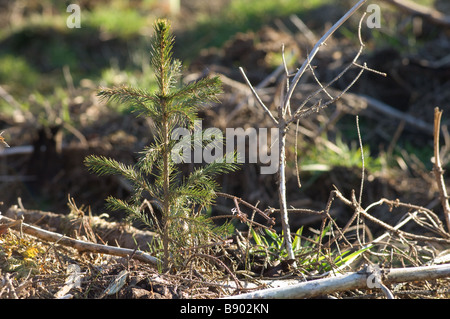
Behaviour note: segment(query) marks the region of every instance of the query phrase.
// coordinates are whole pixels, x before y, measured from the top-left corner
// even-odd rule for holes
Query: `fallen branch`
[[[422,16],[430,22],[438,25],[446,27],[450,27],[450,16],[447,16],[440,12],[432,8],[418,4],[408,0],[386,0],[386,1],[411,14],[415,16]]]
[[[13,227],[21,226],[22,231],[27,234],[49,242],[57,242],[62,245],[74,248],[80,252],[87,252],[112,255],[131,258],[157,266],[162,262],[155,257],[141,251],[132,249],[116,247],[88,242],[71,238],[64,235],[38,228],[22,222],[21,225],[14,225]],[[10,224],[16,220],[0,215],[0,220],[4,220]]]
[[[373,203],[368,207],[366,209],[362,209],[359,204],[344,197],[340,191],[336,189],[335,194],[343,203],[351,207],[356,211],[362,215],[368,220],[378,225],[395,234],[400,235],[408,239],[421,241],[428,242],[434,242],[444,244],[450,244],[450,240],[448,234],[446,236],[447,238],[430,237],[428,236],[418,235],[408,232],[400,230],[374,217],[367,212],[369,208],[378,205],[386,204],[392,207],[398,204],[396,201],[386,200],[388,199],[382,199],[377,202]]]
[[[355,96],[358,100],[362,102],[366,102],[368,106],[373,109],[398,119],[404,121],[408,124],[430,134],[433,134],[433,126],[420,119],[414,117],[409,114],[400,111],[389,105],[374,98],[365,95],[348,93],[347,96]]]
[[[360,271],[328,278],[309,281],[281,288],[274,288],[228,297],[224,299],[288,299],[311,298],[341,291],[345,291],[357,289],[372,289],[377,288],[381,289],[384,285],[403,282],[427,280],[432,280],[441,278],[450,277],[450,264],[443,265],[415,267],[407,268],[390,269],[388,273],[383,277],[382,282],[377,282],[377,278],[373,283],[374,273],[369,271]]]
[[[158,236],[156,233],[150,231],[138,229],[132,226],[126,226],[117,222],[110,222],[98,216],[92,216],[87,214],[83,216],[69,216],[46,211],[34,210],[26,210],[13,205],[3,215],[16,220],[16,216],[24,216],[27,223],[37,227],[42,228],[56,232],[63,233],[67,236],[75,238],[85,239],[79,236],[87,235],[85,230],[82,224],[87,224],[89,227],[103,243],[114,243],[116,246],[133,249],[144,250],[148,248],[148,243]],[[96,242],[96,240],[92,240],[92,236],[90,236],[89,241]]]

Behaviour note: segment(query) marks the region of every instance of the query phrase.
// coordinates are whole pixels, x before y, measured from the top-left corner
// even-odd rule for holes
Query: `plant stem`
[[[160,86],[160,99],[162,115],[162,127],[163,143],[162,147],[163,167],[162,177],[163,179],[163,206],[162,211],[163,231],[162,238],[164,254],[163,265],[164,269],[167,270],[169,258],[169,233],[170,211],[170,196],[169,189],[170,177],[169,158],[170,154],[169,145],[169,120],[167,95],[169,95],[169,83],[166,82],[168,70],[165,68],[169,66],[168,56],[165,54],[165,48],[167,44],[163,39],[165,38],[166,34],[161,34],[160,51],[160,60],[161,62],[159,70]]]
[[[295,259],[295,257],[292,246],[292,242],[291,237],[289,220],[287,208],[286,193],[286,171],[285,173],[286,158],[285,154],[286,150],[286,127],[284,121],[280,121],[279,128],[279,176],[278,180],[279,184],[279,196],[280,212],[282,224],[282,228],[284,233],[284,239],[285,247],[287,251],[289,259]]]
[[[169,254],[169,247],[168,249],[169,241],[169,236],[168,232],[169,228],[170,206],[169,181],[170,183],[169,158],[170,153],[168,149],[169,141],[169,123],[166,114],[163,118],[163,132],[164,136],[163,157],[163,191],[164,195],[163,202],[163,238],[164,260],[163,260],[165,270],[168,266]]]
[[[444,171],[442,168],[441,164],[439,146],[440,124],[441,120],[442,112],[437,106],[434,111],[434,167],[433,169],[438,187],[441,201],[447,226],[447,231],[450,231],[450,205],[448,199],[447,189],[445,184],[443,175]]]
[[[318,41],[309,55],[290,83],[288,83],[286,96],[284,98],[281,102],[278,111],[279,145],[279,177],[278,175],[279,191],[280,213],[284,233],[285,247],[287,251],[289,259],[296,259],[293,251],[289,223],[286,199],[286,178],[285,173],[286,133],[289,124],[299,118],[297,114],[299,110],[298,108],[288,120],[285,116],[288,109],[293,92],[309,64],[321,47],[334,32],[359,8],[368,0],[361,0],[351,8],[339,21],[334,24],[322,38]]]

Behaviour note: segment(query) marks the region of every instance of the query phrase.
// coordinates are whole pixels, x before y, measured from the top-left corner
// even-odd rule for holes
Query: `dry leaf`
[[[5,138],[1,136],[4,132],[3,130],[0,134],[0,142],[2,142],[6,147],[10,147],[6,142],[4,139]]]
[[[109,295],[115,294],[116,293],[125,285],[127,277],[128,277],[128,272],[127,270],[123,270],[118,274],[113,282],[108,286],[104,292],[104,294]]]
[[[72,288],[80,288],[81,286],[81,279],[80,268],[78,265],[74,264],[70,264],[67,268],[67,273],[68,277],[66,279],[65,284],[55,295],[55,297],[59,299],[63,299]]]

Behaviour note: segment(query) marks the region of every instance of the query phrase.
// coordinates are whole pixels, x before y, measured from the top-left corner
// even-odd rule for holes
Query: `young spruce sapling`
[[[233,171],[238,168],[236,161],[226,160],[227,155],[193,170],[188,176],[182,176],[179,166],[171,156],[177,142],[170,138],[175,129],[181,127],[194,131],[194,124],[198,118],[198,110],[209,102],[216,102],[221,91],[221,85],[219,77],[207,77],[184,86],[180,84],[181,62],[172,58],[174,38],[170,31],[170,24],[167,20],[159,19],[154,24],[155,35],[151,44],[151,65],[155,73],[158,86],[157,92],[152,93],[144,89],[134,88],[125,86],[101,89],[98,94],[101,98],[128,104],[142,116],[147,116],[152,119],[155,126],[154,142],[140,152],[135,165],[126,165],[108,157],[92,155],[85,158],[85,164],[90,171],[99,175],[121,175],[133,185],[133,192],[129,200],[123,200],[111,196],[106,199],[108,209],[125,211],[130,220],[139,220],[158,232],[162,241],[164,269],[168,267],[169,262],[176,263],[173,259],[179,250],[188,246],[203,244],[218,234],[218,228],[200,212],[213,204],[218,184],[215,180],[216,175]],[[150,212],[155,208],[160,212],[161,218],[157,219],[154,214],[143,211],[150,206]]]

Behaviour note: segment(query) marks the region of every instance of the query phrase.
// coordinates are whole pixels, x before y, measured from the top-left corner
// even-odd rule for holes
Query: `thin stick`
[[[257,212],[264,218],[272,225],[276,224],[275,223],[274,219],[270,217],[264,212],[260,209],[255,206],[236,196],[225,193],[220,192],[216,192],[216,195],[234,200],[235,200]]]
[[[239,69],[244,78],[253,94],[256,99],[262,107],[276,125],[278,122],[274,117],[270,111],[267,107],[263,102],[253,87],[246,75],[242,67],[239,68]]]
[[[295,142],[295,166],[297,181],[298,187],[301,188],[300,174],[298,162],[298,133],[299,125],[299,121],[298,119],[296,123]]]
[[[35,227],[25,223],[21,223],[24,234],[25,233],[43,240],[51,242],[57,242],[62,245],[71,247],[76,249],[80,252],[88,252],[114,255],[116,256],[127,257],[131,255],[136,259],[156,266],[162,262],[159,259],[141,251],[136,251],[133,249],[122,248],[98,244],[75,239],[60,234]],[[0,216],[1,218],[9,222],[15,221],[5,216]]]
[[[289,91],[289,73],[285,57],[285,47],[283,43],[282,48],[282,58],[285,71],[286,75],[286,91]],[[289,111],[289,115],[291,115],[290,104],[289,102],[288,104],[284,105],[283,114],[283,119],[287,111]]]
[[[359,202],[358,200],[359,205],[361,205],[363,190],[365,169],[364,154],[362,141],[359,123],[359,118],[357,114],[356,119],[356,121],[357,131],[359,142],[361,154],[362,168],[361,186],[360,187]]]
[[[444,14],[434,9],[427,6],[421,5],[411,1],[407,0],[385,0],[392,4],[409,13],[414,16],[421,16],[433,23],[439,25],[446,27],[450,27],[450,16]]]
[[[286,96],[284,101],[284,105],[287,105],[291,99],[294,91],[299,81],[306,69],[309,63],[308,60],[312,60],[315,56],[319,50],[321,46],[325,44],[328,39],[347,19],[364,4],[368,0],[360,0],[357,4],[350,9],[338,22],[336,22],[316,44],[312,50],[310,54],[309,59],[305,60],[305,61],[301,67],[297,72],[292,82],[287,95]]]
[[[408,232],[399,230],[392,226],[374,217],[367,212],[368,208],[376,205],[380,205],[386,203],[392,205],[392,201],[386,200],[387,199],[382,199],[377,202],[372,204],[365,209],[361,209],[361,207],[355,203],[349,200],[342,195],[339,190],[336,190],[335,193],[338,198],[345,204],[355,209],[359,209],[359,213],[361,214],[370,221],[378,225],[395,234],[414,240],[429,242],[434,242],[446,244],[450,244],[450,239],[444,238],[431,237],[420,235],[413,234]]]
[[[450,206],[448,200],[448,196],[443,176],[443,170],[441,164],[439,150],[440,123],[443,111],[441,111],[436,106],[434,114],[434,167],[433,169],[438,186],[440,195],[441,202],[442,204],[447,225],[447,230],[450,231]]]
[[[362,23],[365,13],[364,13],[360,20],[358,28],[358,36],[360,44],[360,47],[352,62],[333,79],[329,83],[324,86],[322,85],[313,72],[315,78],[320,87],[319,89],[305,99],[303,103],[299,106],[295,112],[293,117],[288,121],[288,124],[294,120],[309,114],[312,112],[316,112],[319,108],[323,108],[331,104],[336,102],[340,97],[348,91],[359,78],[362,74],[364,70],[372,71],[372,69],[367,68],[366,64],[363,66],[361,66],[356,62],[362,53],[365,46],[362,39],[361,31],[362,27]],[[325,89],[328,88],[335,82],[341,78],[352,66],[356,66],[361,69],[359,73],[353,80],[340,94],[333,98]],[[311,107],[307,110],[302,113],[299,113],[302,109],[310,99],[322,92],[324,92],[329,96],[330,100],[323,104],[322,106],[319,100],[319,105]],[[309,68],[313,71],[310,64],[310,57],[309,54],[307,60]],[[386,74],[373,70],[375,72],[380,74],[386,76]]]

